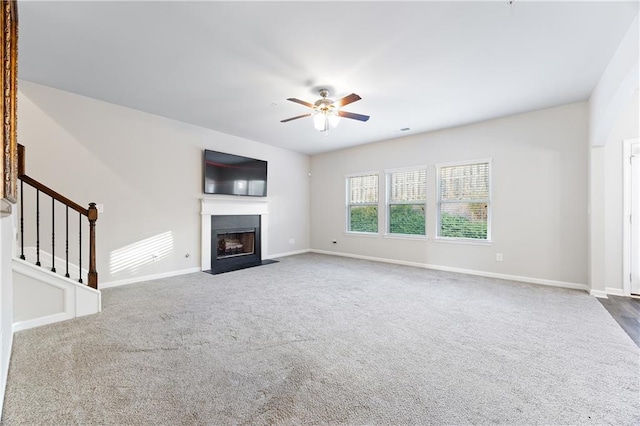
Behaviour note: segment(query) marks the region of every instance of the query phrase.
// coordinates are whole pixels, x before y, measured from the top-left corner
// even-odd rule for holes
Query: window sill
[[[371,237],[379,237],[380,235],[381,234],[377,233],[359,232],[347,231],[343,234],[346,236],[352,236]]]
[[[492,240],[480,240],[460,238],[435,237],[434,241],[439,242],[445,243],[462,244],[470,245],[491,246],[492,244]]]
[[[384,234],[383,236],[384,238],[393,239],[414,240],[426,240],[429,238],[425,235],[421,235],[403,234]]]

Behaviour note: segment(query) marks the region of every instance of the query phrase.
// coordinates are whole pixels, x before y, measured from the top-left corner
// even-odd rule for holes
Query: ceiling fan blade
[[[370,116],[359,114],[342,111],[338,111],[338,115],[341,117],[353,119],[365,122],[370,118]]]
[[[287,119],[281,120],[281,123],[283,123],[287,122],[301,118],[307,117],[312,115],[310,114],[312,113],[307,113],[309,114],[305,114],[293,117]]]
[[[358,95],[354,93],[351,94],[342,98],[338,100],[333,103],[334,106],[339,107],[352,103],[361,99],[362,98]]]
[[[308,102],[304,101],[294,98],[288,98],[287,100],[297,103],[301,104],[310,108],[314,108],[314,105]]]

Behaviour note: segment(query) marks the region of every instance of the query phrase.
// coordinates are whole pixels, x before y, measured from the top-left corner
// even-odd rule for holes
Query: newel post
[[[98,218],[98,212],[96,207],[96,203],[90,203],[88,211],[89,229],[89,263],[88,280],[88,284],[91,288],[98,289],[98,274],[96,270],[95,241],[95,223]]]
[[[25,175],[25,165],[26,161],[25,152],[25,148],[23,145],[19,144],[17,145],[18,151],[18,161],[17,165],[18,171],[18,177]]]

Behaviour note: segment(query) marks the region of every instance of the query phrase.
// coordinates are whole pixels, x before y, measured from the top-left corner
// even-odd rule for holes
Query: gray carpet
[[[3,416],[4,425],[127,424],[172,425],[281,424],[640,424],[639,350],[595,298],[582,292],[313,254],[282,258],[280,263],[215,276],[200,273],[104,290],[102,314],[16,333]]]

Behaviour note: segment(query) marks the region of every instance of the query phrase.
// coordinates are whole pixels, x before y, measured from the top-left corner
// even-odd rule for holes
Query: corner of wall
[[[640,64],[639,60],[640,46],[640,32],[639,15],[637,14],[589,98],[589,138],[587,142],[589,147],[588,190],[588,263],[588,283],[592,292],[602,292],[606,294],[605,287],[606,283],[605,274],[606,257],[605,236],[606,217],[605,212],[605,158],[603,150],[599,149],[605,146],[618,118],[623,114],[632,98],[640,86]]]
[[[9,214],[0,216],[0,369],[0,416],[2,411],[11,355],[13,340],[13,292],[12,269],[12,262],[14,247],[14,240],[15,230],[14,215]]]

